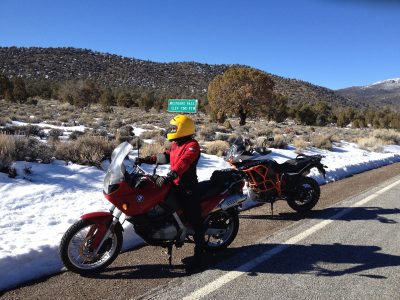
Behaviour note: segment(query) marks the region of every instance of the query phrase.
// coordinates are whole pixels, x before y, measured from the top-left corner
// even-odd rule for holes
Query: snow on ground
[[[58,126],[45,123],[29,123],[17,121],[12,121],[12,125],[15,126],[21,126],[34,125],[42,128],[55,129],[59,129],[65,131],[71,131],[71,132],[75,131],[84,132],[87,127],[83,126],[85,125],[69,126]]]
[[[0,234],[1,238],[0,251],[0,291],[39,277],[59,272],[62,268],[62,264],[58,256],[58,246],[63,233],[84,213],[108,209],[108,205],[102,194],[102,183],[104,171],[91,167],[70,164],[66,165],[64,161],[56,161],[50,164],[45,164],[17,162],[16,166],[19,176],[15,179],[10,179],[4,174],[0,172]],[[355,144],[343,142],[334,147],[332,151],[313,149],[308,150],[305,154],[320,154],[326,157],[321,161],[328,166],[326,181],[315,170],[310,175],[317,179],[320,184],[340,179],[359,172],[400,161],[400,146],[386,146],[384,153],[375,153],[359,149]],[[198,167],[199,180],[208,180],[214,170],[230,167],[223,159],[210,155],[202,154]],[[288,159],[296,157],[293,147],[286,150],[273,149],[273,152],[265,157],[272,158],[281,163]],[[140,239],[129,226],[124,233],[124,242],[123,249],[129,249],[140,243]],[[168,171],[168,166],[159,166],[157,173],[164,174]],[[31,167],[32,174],[24,174],[23,168]],[[151,172],[153,167],[144,165],[146,171]],[[250,206],[252,202],[248,201],[246,206]]]

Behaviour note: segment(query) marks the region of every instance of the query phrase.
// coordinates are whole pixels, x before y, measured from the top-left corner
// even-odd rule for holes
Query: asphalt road
[[[186,245],[181,249],[174,251],[173,268],[169,268],[167,257],[162,248],[152,247],[144,247],[121,254],[112,265],[103,272],[93,277],[83,277],[70,272],[66,272],[38,280],[0,294],[1,299],[121,299],[150,298],[164,295],[177,287],[183,290],[188,283],[195,281],[207,271],[199,275],[185,276],[181,260],[192,253],[193,245]],[[229,272],[242,263],[249,260],[259,253],[265,253],[272,245],[260,243],[267,239],[272,238],[290,228],[302,228],[300,224],[325,220],[327,215],[337,213],[338,209],[335,205],[350,197],[358,196],[367,190],[371,193],[370,189],[400,174],[400,162],[381,168],[362,173],[321,187],[321,199],[312,212],[306,215],[300,215],[292,211],[284,201],[277,202],[274,209],[275,215],[271,217],[269,205],[265,205],[242,212],[240,218],[240,227],[238,236],[227,250],[206,259],[207,268],[213,271],[220,271]],[[378,209],[363,212],[367,215],[362,219],[372,219],[374,224],[386,219],[396,221],[395,217]],[[280,276],[282,281],[287,283],[285,289],[296,287],[301,288],[302,281],[293,281],[291,276],[279,270],[279,261],[274,257],[271,261],[278,263],[275,275]],[[344,248],[332,246],[336,243],[346,244],[347,240],[343,239],[352,232],[356,232],[351,227],[350,233],[339,235],[335,241],[320,241],[315,245],[330,245],[329,251],[339,251]],[[317,252],[315,248],[304,245],[305,239],[289,250],[298,249],[301,253],[305,249],[310,249],[311,253]],[[262,288],[269,297],[278,297],[280,293],[272,294],[273,285],[267,285]],[[305,273],[317,261],[301,266],[298,272]],[[240,276],[256,279],[272,273],[263,271],[254,276]],[[218,269],[225,261],[234,262],[228,269]],[[341,223],[353,224],[363,220],[349,220]],[[307,284],[303,289],[306,293],[309,289]],[[383,249],[381,245],[369,245],[371,247],[379,247]],[[280,245],[281,241],[275,241],[275,245]],[[394,227],[397,223],[388,223]],[[244,257],[238,259],[243,252]],[[292,271],[296,270],[295,263]],[[289,249],[281,254],[288,253]],[[217,289],[215,293],[221,292]]]
[[[228,261],[218,264],[214,268],[193,277],[174,288],[147,296],[153,299],[312,299],[400,299],[400,175],[391,181],[348,200],[314,219],[304,220],[271,237],[253,244],[242,247],[240,253]]]

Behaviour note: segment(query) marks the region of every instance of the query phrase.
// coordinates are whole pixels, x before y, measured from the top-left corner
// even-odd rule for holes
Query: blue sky
[[[185,1],[171,0],[122,1],[118,0],[59,0],[1,0],[0,11],[0,46],[24,46],[61,47],[68,46],[88,49],[142,59],[162,62],[179,61],[195,61],[214,64],[221,63],[236,63],[249,65],[277,75],[304,80],[334,89],[356,85],[362,85],[389,78],[400,77],[400,0],[263,0],[232,1],[220,0]]]

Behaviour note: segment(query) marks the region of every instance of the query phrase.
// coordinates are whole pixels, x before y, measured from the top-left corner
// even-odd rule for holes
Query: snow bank
[[[104,172],[93,167],[89,167],[72,164],[67,165],[60,160],[48,165],[44,164],[17,162],[16,167],[20,176],[16,179],[10,179],[4,174],[0,172],[0,234],[1,238],[0,251],[0,290],[10,288],[22,283],[39,277],[56,273],[61,271],[62,265],[58,255],[58,246],[63,233],[84,213],[94,211],[105,210],[109,206],[102,196],[102,183]],[[332,151],[313,149],[308,150],[305,154],[320,154],[325,156],[323,163],[328,166],[326,181],[313,169],[311,175],[321,184],[339,179],[377,167],[400,161],[400,146],[387,146],[384,153],[374,153],[359,149],[355,144],[342,142],[340,146],[335,146]],[[198,172],[199,180],[208,180],[214,170],[230,167],[224,160],[215,156],[203,154],[198,165]],[[125,224],[124,240],[123,249],[129,249],[142,242],[129,225]],[[286,150],[279,150],[273,149],[273,153],[266,156],[281,162],[295,157],[294,148]],[[168,166],[159,166],[158,173],[163,174],[168,173]],[[31,167],[32,174],[24,175],[23,169],[27,166]],[[153,170],[152,166],[143,166],[149,173]],[[250,206],[255,203],[248,201],[244,207]]]

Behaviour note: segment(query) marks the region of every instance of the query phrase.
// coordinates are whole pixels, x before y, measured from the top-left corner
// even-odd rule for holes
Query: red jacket
[[[170,164],[170,170],[177,173],[178,177],[174,179],[174,184],[177,185],[185,186],[189,188],[194,184],[198,184],[196,169],[197,163],[200,157],[200,147],[198,143],[195,139],[190,139],[181,143],[172,142],[171,148],[164,152],[165,155]],[[156,157],[154,157],[154,162],[155,164]]]

